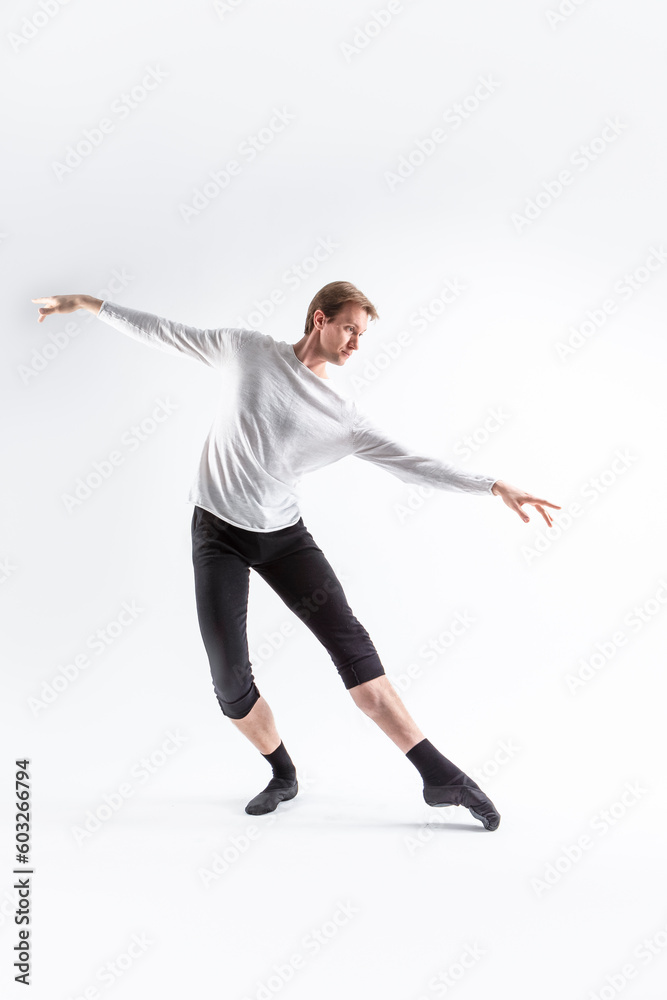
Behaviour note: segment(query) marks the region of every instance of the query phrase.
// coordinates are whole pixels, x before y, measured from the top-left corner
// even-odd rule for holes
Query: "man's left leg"
[[[367,631],[353,613],[334,570],[301,519],[295,525],[273,534],[281,539],[278,556],[254,563],[254,568],[327,649],[345,686],[359,706],[393,740],[419,772],[424,782],[423,796],[426,802],[432,806],[463,805],[488,829],[495,829],[501,819],[493,805],[476,783],[444,756],[423,736],[387,677],[375,647]]]
[[[350,694],[356,705],[381,728],[419,771],[424,783],[423,795],[426,803],[433,806],[462,805],[489,830],[497,829],[500,821],[500,816],[491,801],[473,780],[439,752],[424,736],[408,712],[396,690],[386,674],[349,688]]]
[[[405,754],[425,737],[409,714],[396,689],[385,674],[348,689],[355,704],[379,726],[382,730],[399,748]]]

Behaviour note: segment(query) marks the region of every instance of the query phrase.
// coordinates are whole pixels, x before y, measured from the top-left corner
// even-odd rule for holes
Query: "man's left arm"
[[[354,455],[385,469],[407,484],[414,485],[426,485],[445,490],[470,493],[499,495],[507,506],[518,514],[524,522],[530,521],[520,505],[527,503],[534,505],[549,526],[553,521],[545,507],[562,508],[501,480],[479,473],[469,472],[437,458],[417,455],[405,446],[389,437],[355,406],[353,412],[352,434]]]
[[[382,467],[404,482],[411,485],[425,485],[446,490],[482,494],[490,494],[497,479],[486,475],[469,472],[442,460],[417,454],[401,443],[391,438],[355,407],[353,413],[353,455]]]

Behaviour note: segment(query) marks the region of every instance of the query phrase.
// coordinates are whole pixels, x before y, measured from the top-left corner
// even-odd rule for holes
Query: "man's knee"
[[[389,681],[385,674],[352,686],[348,689],[356,705],[366,714],[372,717],[382,711],[387,701]]]
[[[237,720],[244,718],[248,715],[260,697],[260,693],[254,681],[253,680],[251,687],[242,697],[232,701],[225,697],[225,693],[215,684],[214,689],[218,703],[224,715],[232,719]]]

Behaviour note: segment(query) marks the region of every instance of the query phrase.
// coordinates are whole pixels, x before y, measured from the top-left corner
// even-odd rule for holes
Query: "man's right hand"
[[[54,296],[33,298],[31,302],[44,304],[39,308],[38,322],[42,322],[48,315],[70,313],[82,308],[87,309],[97,315],[104,300],[81,294]]]

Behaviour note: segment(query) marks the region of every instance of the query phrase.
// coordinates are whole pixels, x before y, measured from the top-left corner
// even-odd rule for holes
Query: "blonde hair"
[[[309,305],[304,330],[304,335],[308,335],[314,327],[314,313],[318,310],[322,310],[328,320],[333,319],[344,305],[350,302],[361,307],[366,310],[371,320],[380,318],[374,306],[366,296],[352,283],[344,281],[333,281],[322,287],[316,294]]]

